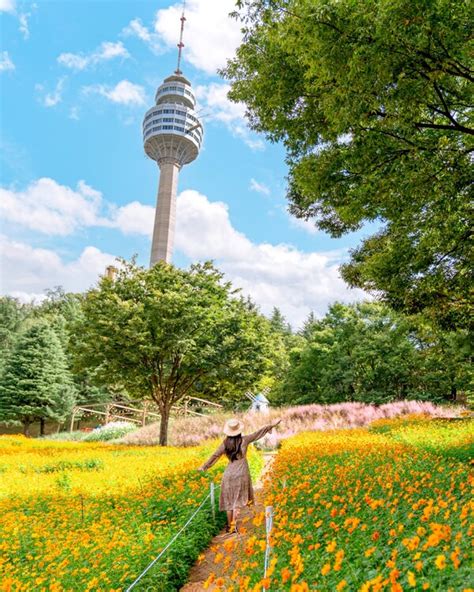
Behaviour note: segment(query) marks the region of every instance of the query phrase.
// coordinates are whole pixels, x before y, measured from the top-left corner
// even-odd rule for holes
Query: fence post
[[[75,411],[73,410],[70,423],[70,427],[69,431],[72,432],[74,427],[75,415]]]
[[[215,513],[215,485],[213,481],[211,481],[210,486],[210,500],[212,515],[214,522],[216,518]]]
[[[273,525],[273,506],[266,506],[265,511],[266,538],[266,543],[264,563],[264,578],[266,578],[268,567],[271,548],[270,545],[270,537]],[[265,592],[267,588],[263,587],[263,591]]]
[[[111,405],[109,404],[107,404],[105,410],[105,423],[106,425],[109,421],[110,417]]]

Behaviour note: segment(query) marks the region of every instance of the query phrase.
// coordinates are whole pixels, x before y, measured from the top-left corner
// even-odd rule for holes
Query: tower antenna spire
[[[182,14],[180,18],[181,23],[179,43],[177,45],[178,49],[178,53],[177,68],[174,74],[181,75],[182,73],[180,67],[182,55],[182,50],[184,47],[183,38],[184,28],[184,24],[186,20],[185,13],[185,4],[186,0],[183,0]]]

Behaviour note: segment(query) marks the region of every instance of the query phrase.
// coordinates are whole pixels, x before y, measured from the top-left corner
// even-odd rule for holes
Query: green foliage
[[[395,441],[424,450],[430,453],[439,455],[449,458],[454,458],[462,462],[470,462],[474,455],[474,421],[470,418],[452,418],[431,420],[421,419],[417,420],[401,418],[395,422],[379,426],[376,421],[374,426],[369,428],[369,431],[385,434]]]
[[[170,408],[185,395],[195,392],[214,392],[218,388],[224,393],[253,387],[265,367],[267,322],[242,299],[238,298],[230,283],[224,283],[222,274],[210,264],[194,265],[187,271],[161,263],[148,270],[123,261],[123,266],[114,281],[104,278],[98,287],[89,291],[83,299],[81,317],[70,326],[75,339],[71,344],[77,369],[96,368],[94,379],[100,384],[116,383],[123,386],[130,395],[137,398],[153,398],[159,407],[161,415],[160,444],[166,444]]]
[[[5,363],[13,348],[24,321],[28,315],[29,309],[27,306],[23,305],[17,300],[8,296],[0,297],[0,374]]]
[[[290,209],[298,217],[315,219],[315,225],[336,237],[359,228],[366,222],[381,224],[380,232],[364,240],[341,271],[348,284],[379,292],[394,307],[412,314],[423,311],[445,327],[467,327],[470,309],[470,206],[468,197],[472,179],[472,96],[472,11],[469,2],[394,0],[239,0],[245,39],[224,71],[232,86],[229,98],[246,103],[250,125],[273,141],[283,141],[288,153]]]
[[[0,383],[0,420],[9,423],[22,423],[27,434],[30,423],[41,420],[63,421],[70,412],[75,402],[73,385],[66,358],[59,338],[46,322],[37,321],[20,335],[6,363]]]
[[[285,318],[281,312],[277,307],[273,307],[272,313],[269,320],[272,329],[275,333],[290,334],[292,333],[291,325],[287,322]]]
[[[46,291],[46,298],[38,307],[34,308],[32,312],[35,317],[46,320],[57,333],[66,352],[69,367],[72,367],[72,359],[70,341],[74,342],[76,336],[68,331],[68,327],[80,320],[82,294],[66,293],[59,285],[54,288]],[[85,404],[106,402],[111,399],[114,386],[113,381],[105,386],[98,386],[93,380],[94,369],[84,368],[74,372],[73,377],[76,394],[77,404]]]
[[[469,389],[469,357],[461,352],[453,335],[442,334],[436,339],[430,334],[431,341],[427,341],[427,335],[416,329],[414,322],[394,312],[380,303],[361,303],[351,306],[336,304],[331,306],[326,316],[320,321],[314,320],[304,328],[307,339],[305,346],[293,350],[290,356],[290,368],[275,397],[277,402],[286,404],[321,403],[333,403],[345,401],[356,401],[378,404],[408,398],[434,401],[453,398],[458,389]]]
[[[62,460],[58,462],[45,465],[36,468],[35,471],[39,473],[52,473],[70,470],[91,471],[95,471],[102,470],[104,467],[103,462],[99,459],[92,458],[81,461],[68,461]]]

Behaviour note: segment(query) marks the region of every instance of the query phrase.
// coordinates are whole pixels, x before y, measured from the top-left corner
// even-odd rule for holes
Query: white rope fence
[[[189,518],[186,522],[161,551],[158,555],[132,583],[126,590],[125,592],[130,592],[142,579],[148,572],[159,560],[177,539],[191,522],[198,513],[203,507],[207,500],[210,499],[213,518],[215,521],[215,490],[220,486],[210,482],[210,491],[198,507]]]

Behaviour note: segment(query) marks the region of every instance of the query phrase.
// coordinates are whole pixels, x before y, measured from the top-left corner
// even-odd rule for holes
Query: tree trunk
[[[40,418],[40,436],[44,436],[45,434],[45,420],[44,418]]]
[[[168,438],[168,427],[171,409],[171,405],[166,405],[161,407],[160,414],[161,412],[160,429],[159,444],[166,447]]]
[[[457,397],[457,389],[455,384],[453,383],[451,383],[450,396],[450,400],[455,401]]]
[[[24,436],[29,437],[30,435],[30,426],[31,422],[29,418],[28,418],[23,421],[23,432]]]

